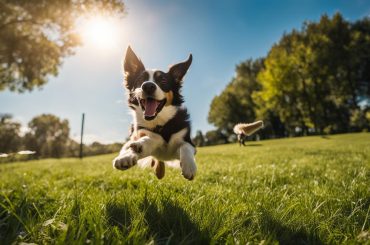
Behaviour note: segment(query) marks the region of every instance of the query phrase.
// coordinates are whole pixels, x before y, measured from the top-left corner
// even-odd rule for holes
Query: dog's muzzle
[[[146,94],[145,95],[149,96],[153,96],[156,90],[156,84],[152,82],[146,81],[148,82],[144,82],[141,87],[142,91]]]

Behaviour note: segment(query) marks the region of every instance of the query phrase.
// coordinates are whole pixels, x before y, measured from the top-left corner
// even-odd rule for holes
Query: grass
[[[168,244],[205,244],[212,243],[245,244],[276,243],[285,244],[370,243],[370,133],[361,133],[323,137],[311,137],[251,142],[244,148],[234,144],[200,148],[197,155],[198,175],[193,182],[186,181],[176,169],[167,170],[165,178],[159,182],[151,171],[134,168],[123,172],[112,169],[111,162],[114,155],[107,155],[82,159],[53,159],[5,164],[0,165],[0,243],[9,244],[24,242],[42,244],[127,244]]]

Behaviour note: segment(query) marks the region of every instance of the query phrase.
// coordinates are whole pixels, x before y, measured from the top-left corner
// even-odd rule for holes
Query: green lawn
[[[143,243],[160,244],[171,243],[200,244],[215,243],[244,244],[248,242],[258,245],[262,240],[266,243],[294,244],[349,243],[370,243],[370,133],[320,137],[311,137],[251,142],[244,148],[235,144],[200,148],[197,154],[198,174],[194,181],[186,181],[177,169],[167,170],[165,178],[159,181],[151,171],[135,167],[124,172],[112,169],[111,161],[115,155],[108,155],[86,158],[82,161],[77,159],[44,160],[4,164],[0,165],[0,244],[7,244],[24,242],[42,244],[88,243],[93,244]]]

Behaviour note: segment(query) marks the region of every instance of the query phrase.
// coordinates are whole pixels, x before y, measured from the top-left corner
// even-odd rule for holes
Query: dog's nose
[[[147,95],[151,95],[155,92],[156,88],[156,85],[152,82],[144,82],[141,87],[142,87],[142,89]]]

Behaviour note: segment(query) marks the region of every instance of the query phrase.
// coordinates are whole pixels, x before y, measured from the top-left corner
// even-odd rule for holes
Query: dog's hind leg
[[[195,148],[190,144],[189,143],[185,143],[181,145],[180,150],[180,165],[182,170],[182,174],[185,178],[189,180],[193,180],[195,176],[197,168],[195,162],[194,156],[195,152]]]
[[[243,146],[246,146],[245,141],[246,137],[247,136],[243,135],[241,137],[241,142]]]
[[[237,137],[239,145],[240,147],[242,143],[241,135],[239,134],[238,133]]]
[[[165,173],[165,165],[163,161],[160,161],[154,158],[152,158],[152,162],[151,165],[158,179],[162,179],[164,177]]]

